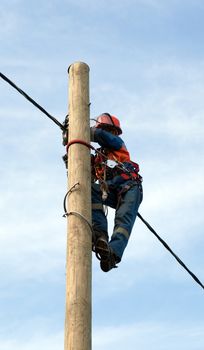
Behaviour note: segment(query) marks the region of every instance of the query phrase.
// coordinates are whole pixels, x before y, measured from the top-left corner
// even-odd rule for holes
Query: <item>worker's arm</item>
[[[123,143],[122,139],[118,136],[111,134],[111,133],[99,128],[92,127],[91,130],[91,140],[92,142],[96,142],[102,147],[111,149],[118,150],[122,147]]]
[[[122,139],[119,136],[111,134],[111,133],[99,128],[92,127],[90,128],[91,136],[91,140],[92,142],[96,142],[102,147],[111,149],[118,150],[122,147],[123,143]],[[63,145],[66,146],[68,142],[68,130],[64,130],[62,135],[63,139]]]

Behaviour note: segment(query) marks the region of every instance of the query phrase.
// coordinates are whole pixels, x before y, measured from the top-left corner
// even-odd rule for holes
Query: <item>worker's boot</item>
[[[97,241],[100,239],[104,239],[107,243],[108,241],[108,235],[106,231],[104,231],[96,229],[93,226],[92,233],[92,248],[93,252],[96,252],[96,244],[97,246],[99,242]]]
[[[95,242],[95,252],[96,256],[100,261],[104,261],[108,259],[109,259],[110,253],[110,248],[108,244],[108,240],[105,234],[99,235]]]
[[[113,268],[117,268],[116,263],[120,261],[120,259],[118,260],[116,256],[113,252],[111,248],[109,246],[109,256],[105,259],[101,259],[100,264],[100,268],[101,266],[102,271],[107,272],[111,270]]]
[[[100,266],[102,270],[102,271],[107,272],[111,270],[113,268],[117,268],[116,263],[120,262],[121,259],[116,256],[113,252],[108,243],[108,235],[106,232],[102,231],[98,231],[94,230],[95,238],[94,236],[95,240],[93,247],[93,251],[95,252],[96,256],[100,261]]]

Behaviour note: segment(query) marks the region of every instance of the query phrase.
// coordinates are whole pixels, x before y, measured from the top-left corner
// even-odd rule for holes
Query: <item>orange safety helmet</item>
[[[117,130],[118,134],[118,135],[122,134],[122,130],[120,126],[120,122],[115,116],[111,115],[108,113],[104,113],[100,115],[97,118],[96,124],[96,128],[102,128],[106,126],[111,126]]]

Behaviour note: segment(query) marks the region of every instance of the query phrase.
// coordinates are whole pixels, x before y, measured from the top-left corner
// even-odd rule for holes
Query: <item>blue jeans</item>
[[[117,188],[109,189],[108,197],[104,202],[102,199],[102,194],[100,189],[100,185],[93,183],[92,186],[92,219],[93,229],[106,235],[108,240],[108,226],[107,219],[103,210],[103,205],[111,206],[109,207],[116,209],[115,213],[115,217],[113,233],[109,242],[109,245],[112,249],[115,254],[118,258],[118,263],[121,259],[127,245],[138,211],[140,205],[142,201],[143,194],[142,193],[142,186],[139,184],[135,184],[126,191],[122,192],[121,195]]]

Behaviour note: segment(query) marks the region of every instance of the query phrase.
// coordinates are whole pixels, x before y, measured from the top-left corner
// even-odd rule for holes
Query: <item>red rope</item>
[[[95,150],[95,149],[92,145],[85,141],[78,139],[74,139],[70,141],[67,145],[67,151],[68,153],[68,149],[71,145],[76,144],[81,144],[93,150]]]

